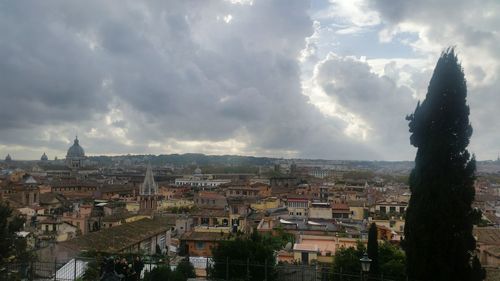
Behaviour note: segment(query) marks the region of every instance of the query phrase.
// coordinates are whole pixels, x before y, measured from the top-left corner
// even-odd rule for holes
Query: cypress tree
[[[369,258],[372,260],[370,268],[370,274],[373,276],[377,276],[379,273],[379,262],[378,255],[379,257],[378,242],[378,238],[377,227],[375,223],[372,223],[370,226],[368,236],[367,253]]]
[[[472,210],[471,205],[475,194],[473,186],[475,178],[475,158],[469,154],[467,147],[473,131],[469,121],[469,108],[466,103],[467,89],[464,74],[453,48],[449,48],[442,53],[438,61],[429,85],[425,100],[417,106],[413,114],[408,116],[411,145],[417,147],[415,166],[410,175],[410,184],[411,196],[406,216],[404,248],[407,256],[407,272],[409,280],[472,280],[475,269],[473,264],[475,245],[475,240],[472,234]]]

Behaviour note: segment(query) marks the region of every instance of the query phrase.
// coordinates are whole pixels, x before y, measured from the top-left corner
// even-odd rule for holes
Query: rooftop
[[[188,232],[183,234],[180,239],[183,240],[205,241],[214,241],[227,240],[229,239],[229,235],[225,233],[213,232],[197,232],[191,231],[193,232]]]
[[[491,228],[487,227],[489,228],[474,228],[473,232],[475,237],[476,237],[478,243],[488,244],[493,245],[500,245],[500,229],[496,228]]]
[[[135,222],[128,223],[118,226],[90,233],[62,243],[59,245],[69,248],[81,251],[90,250],[113,253],[114,252],[119,252],[140,242],[160,233],[165,232],[170,229],[172,225],[175,225],[175,221],[170,218],[158,217],[159,218],[151,219],[146,218]]]

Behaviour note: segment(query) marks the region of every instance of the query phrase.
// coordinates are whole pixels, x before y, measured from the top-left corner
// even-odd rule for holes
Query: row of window
[[[288,202],[288,207],[302,208],[306,208],[308,207],[308,203],[306,202]]]
[[[380,206],[379,209],[381,213],[386,213],[387,211],[387,207],[385,206]],[[397,207],[395,206],[390,206],[389,208],[389,212],[397,212]],[[405,207],[399,207],[399,213],[404,213],[405,211]]]
[[[229,193],[229,195],[235,195],[254,196],[256,195],[256,191],[248,191],[234,190],[230,190]]]

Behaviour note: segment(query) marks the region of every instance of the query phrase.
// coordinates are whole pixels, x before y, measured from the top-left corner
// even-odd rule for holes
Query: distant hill
[[[246,156],[228,155],[208,155],[193,153],[189,153],[185,154],[155,155],[134,155],[112,156],[95,156],[89,157],[90,160],[104,165],[112,163],[116,161],[129,161],[134,164],[138,163],[149,162],[153,165],[167,165],[169,164],[177,166],[195,165],[204,166],[216,165],[217,166],[266,166],[271,165],[279,159],[275,158]]]

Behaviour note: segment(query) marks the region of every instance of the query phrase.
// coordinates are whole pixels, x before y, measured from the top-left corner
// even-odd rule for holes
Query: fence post
[[[58,280],[56,279],[57,277],[57,260],[55,257],[54,262],[54,281]]]
[[[317,263],[316,262],[314,269],[314,273],[313,280],[317,281],[315,280],[319,279],[317,277],[317,273],[319,269],[319,267]],[[320,275],[321,277],[321,274]]]
[[[249,258],[247,258],[247,274],[246,278],[247,276],[246,280],[250,280],[250,275],[249,262]]]
[[[305,273],[304,270],[305,272],[304,265],[300,266],[302,267],[301,273],[302,271],[301,277],[301,281],[304,281],[305,275],[304,277]]]
[[[229,281],[229,257],[226,257],[226,281]]]
[[[76,279],[77,264],[77,260],[75,257],[74,262],[74,268],[73,281],[77,280]]]
[[[30,260],[30,271],[29,275],[28,280],[32,281],[34,278],[34,264],[33,260]]]
[[[268,274],[267,261],[267,257],[265,260],[265,266],[264,264],[265,268],[265,281],[269,280],[268,279]]]

